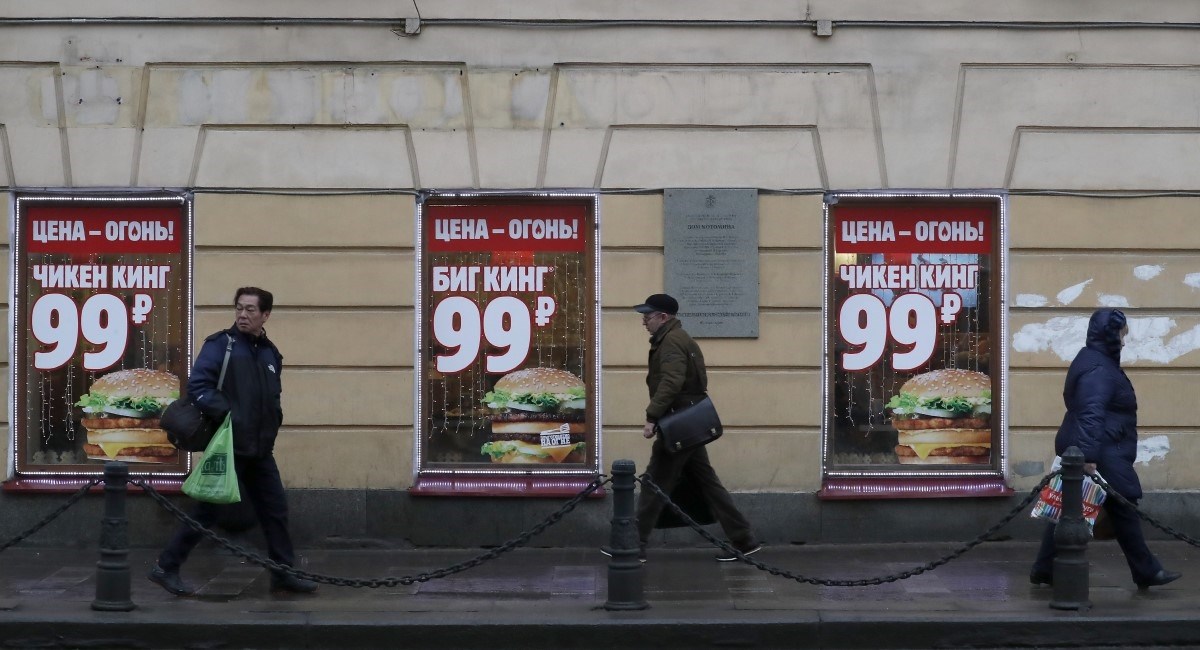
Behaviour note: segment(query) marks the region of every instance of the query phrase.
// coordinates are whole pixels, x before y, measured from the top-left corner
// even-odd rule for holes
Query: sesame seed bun
[[[506,375],[496,382],[494,389],[516,395],[528,393],[564,393],[573,388],[584,388],[584,383],[581,378],[569,372],[560,369],[541,367],[535,367],[516,371]]]
[[[95,380],[90,387],[90,392],[119,397],[176,397],[179,393],[181,380],[175,375],[168,372],[143,368],[134,368],[109,373]]]
[[[981,372],[959,369],[940,369],[918,375],[904,383],[900,388],[900,393],[911,393],[921,398],[940,397],[981,397],[992,388],[991,379]]]

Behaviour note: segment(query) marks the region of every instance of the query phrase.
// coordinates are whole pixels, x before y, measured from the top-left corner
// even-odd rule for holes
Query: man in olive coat
[[[644,438],[655,438],[647,472],[654,483],[669,495],[682,479],[694,486],[724,530],[732,545],[747,556],[761,549],[748,521],[737,508],[712,467],[705,446],[671,455],[656,436],[655,421],[674,410],[690,405],[705,397],[707,390],[707,379],[703,355],[699,347],[683,328],[676,316],[679,306],[675,298],[665,294],[654,294],[633,309],[643,315],[643,325],[651,335],[647,378],[650,400],[645,413]],[[643,552],[665,503],[660,497],[644,487],[640,491],[637,509],[639,536]],[[737,561],[738,556],[723,551],[717,557],[717,561]]]

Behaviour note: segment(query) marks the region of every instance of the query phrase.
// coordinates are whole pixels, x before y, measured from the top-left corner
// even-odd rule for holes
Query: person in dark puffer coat
[[[1068,370],[1063,391],[1066,413],[1055,439],[1055,452],[1060,456],[1071,446],[1077,446],[1085,457],[1085,472],[1098,471],[1113,489],[1135,504],[1144,495],[1134,465],[1137,453],[1137,403],[1133,386],[1120,365],[1120,355],[1128,329],[1125,315],[1118,309],[1095,310],[1089,322],[1085,345],[1074,358]],[[1133,510],[1110,497],[1103,506],[1111,519],[1117,540],[1126,558],[1134,582],[1142,588],[1167,584],[1181,577],[1179,573],[1165,570],[1146,545],[1139,518]],[[1033,584],[1051,584],[1055,552],[1054,523],[1046,527],[1039,552],[1030,575]]]

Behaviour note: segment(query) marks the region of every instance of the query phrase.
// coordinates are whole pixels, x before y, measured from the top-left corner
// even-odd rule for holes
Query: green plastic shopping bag
[[[227,415],[205,450],[201,461],[193,470],[182,486],[183,492],[196,500],[221,504],[238,503],[241,499],[234,462],[231,418]]]

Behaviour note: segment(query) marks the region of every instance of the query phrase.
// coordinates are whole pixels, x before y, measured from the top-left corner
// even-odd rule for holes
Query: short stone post
[[[606,549],[611,555],[608,572],[608,598],[604,605],[605,610],[642,610],[650,607],[644,598],[644,582],[643,569],[639,557],[640,551],[634,499],[635,463],[630,460],[616,460],[612,466],[613,512],[610,543]]]
[[[128,556],[129,551],[128,526],[126,511],[126,496],[128,476],[128,466],[122,462],[110,461],[105,463],[104,477],[105,509],[102,525],[100,544],[100,559],[97,564],[96,596],[91,606],[96,611],[130,611],[136,607],[131,598],[131,577]]]
[[[1054,533],[1056,551],[1053,567],[1053,597],[1049,605],[1053,609],[1072,610],[1088,609],[1091,605],[1089,601],[1089,564],[1085,554],[1091,534],[1083,517],[1082,500],[1082,486],[1085,458],[1082,452],[1072,445],[1062,454],[1062,513]]]

